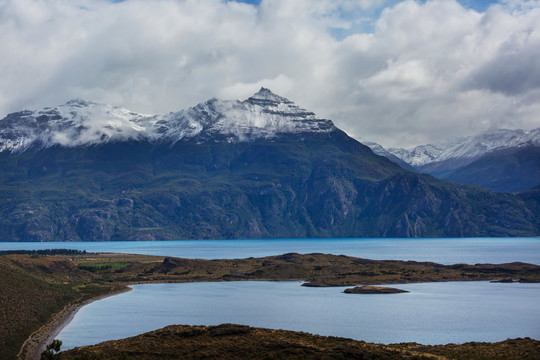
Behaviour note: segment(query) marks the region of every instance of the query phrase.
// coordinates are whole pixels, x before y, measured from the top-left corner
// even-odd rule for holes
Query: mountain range
[[[404,168],[410,170],[428,173],[437,177],[465,184],[476,184],[490,190],[502,192],[516,192],[528,190],[540,183],[540,128],[530,130],[511,130],[501,129],[490,131],[481,135],[450,139],[443,142],[418,146],[412,149],[392,148],[385,149],[381,145],[374,143],[366,143],[375,153],[387,157]]]
[[[12,113],[0,121],[0,241],[79,241],[258,238],[331,237],[449,237],[472,236],[537,236],[540,232],[540,187],[516,194],[491,192],[476,186],[461,185],[406,170],[347,135],[328,120],[322,118],[263,88],[245,101],[223,101],[214,99],[179,112],[160,115],[138,114],[122,108],[80,100],[72,100],[58,107]]]
[[[46,108],[40,111],[26,111],[10,114],[3,120],[0,130],[0,151],[21,152],[31,148],[44,149],[57,145],[65,147],[78,147],[130,141],[147,142],[155,145],[162,144],[173,145],[179,141],[194,141],[200,143],[209,141],[244,142],[259,139],[271,139],[285,134],[308,133],[328,133],[335,129],[331,121],[316,118],[314,113],[302,109],[289,100],[274,94],[269,90],[263,88],[255,95],[244,101],[222,101],[212,99],[187,110],[161,115],[143,115],[118,107],[75,99],[55,108]]]

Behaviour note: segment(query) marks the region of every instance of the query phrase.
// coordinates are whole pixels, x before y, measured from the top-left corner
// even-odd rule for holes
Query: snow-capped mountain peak
[[[291,101],[273,93],[268,89],[262,88],[258,93],[243,101],[224,101],[212,99],[188,109],[166,114],[154,115],[139,114],[120,107],[96,103],[79,99],[73,99],[58,107],[32,111],[27,110],[10,114],[0,121],[0,151],[23,151],[31,147],[45,148],[57,145],[69,147],[92,145],[118,141],[142,141],[175,143],[181,140],[193,139],[198,142],[211,141],[250,141],[259,138],[271,138],[284,134],[314,132],[328,132],[336,129],[331,121],[317,118],[315,114],[299,107]]]
[[[487,132],[481,135],[450,139],[446,141],[433,144],[421,145],[411,149],[391,148],[387,149],[388,152],[396,156],[414,167],[421,167],[431,163],[455,159],[469,160],[471,161],[489,152],[507,148],[522,147],[530,145],[535,146],[540,146],[540,128],[530,130],[515,130],[499,129]]]
[[[47,108],[37,111],[31,111],[27,110],[10,114],[0,121],[0,151],[8,150],[13,151],[23,151],[33,145],[46,148],[54,145],[69,146],[77,146],[114,141],[123,141],[140,139],[145,129],[140,122],[145,117],[122,108],[77,99],[73,99],[64,104],[54,108]]]
[[[256,93],[246,100],[256,102],[258,101],[261,102],[286,103],[292,103],[291,101],[274,93],[269,89],[262,87],[261,88],[257,93]]]

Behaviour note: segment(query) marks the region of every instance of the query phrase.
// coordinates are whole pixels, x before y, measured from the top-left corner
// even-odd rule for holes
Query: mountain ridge
[[[507,148],[499,149],[488,152],[467,165],[458,168],[449,173],[442,176],[441,178],[460,183],[477,184],[494,191],[518,192],[534,188],[540,181],[540,146],[522,146],[524,147]]]
[[[510,130],[500,129],[476,136],[462,138],[450,139],[443,143],[422,145],[409,150],[392,148],[388,150],[375,143],[366,143],[375,153],[387,157],[406,169],[430,174],[440,178],[464,184],[473,184],[481,186],[489,190],[501,192],[516,192],[529,190],[540,181],[540,128],[529,130]]]
[[[336,129],[331,121],[317,118],[315,114],[299,107],[291,101],[272,93],[269,89],[261,88],[256,94],[243,101],[219,100],[214,98],[190,108],[166,114],[152,115],[139,114],[123,108],[77,99],[73,99],[58,107],[33,111],[27,110],[9,114],[0,121],[0,151],[25,151],[32,147],[45,148],[57,145],[70,147],[94,145],[119,141],[143,141],[173,144],[179,140],[209,141],[250,141],[260,138],[271,138],[284,134],[311,132],[328,132]]]
[[[103,120],[78,130],[81,121],[92,121],[75,116],[57,119],[67,123],[78,146],[22,142],[24,151],[0,151],[0,241],[78,241],[330,237],[412,237],[535,236],[540,233],[540,191],[534,190],[519,194],[498,194],[473,186],[464,186],[405,170],[347,135],[328,120],[320,119],[286,99],[263,89],[255,96],[243,101],[210,100],[187,110],[170,123],[162,123],[152,118],[161,139],[135,136],[142,131],[129,127],[118,136],[127,141],[114,141],[88,129],[102,129]],[[39,135],[40,123],[33,112],[21,113],[34,126],[30,129]],[[47,116],[40,125],[46,127],[56,124],[54,118]],[[78,100],[70,104],[81,112],[88,106]],[[10,132],[18,129],[13,115],[8,121]],[[223,126],[228,119],[235,119],[232,127]],[[120,122],[116,128],[133,123]],[[87,143],[88,139],[101,141]]]
[[[531,146],[540,146],[540,128],[529,130],[515,129],[517,130],[499,129],[489,131],[480,135],[449,139],[442,142],[417,146],[411,149],[393,148],[385,149],[390,153],[396,156],[417,169],[424,170],[423,166],[433,163],[457,158],[468,159],[475,159],[491,151],[517,147]]]

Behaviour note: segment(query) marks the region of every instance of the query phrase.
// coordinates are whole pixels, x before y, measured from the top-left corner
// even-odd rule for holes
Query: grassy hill
[[[79,356],[105,360],[118,358],[147,360],[188,359],[374,359],[439,359],[439,357],[406,350],[341,338],[319,336],[297,332],[256,328],[240,325],[225,324],[217,326],[189,326],[175,325],[127,339],[71,350],[61,354],[60,359],[75,359]]]

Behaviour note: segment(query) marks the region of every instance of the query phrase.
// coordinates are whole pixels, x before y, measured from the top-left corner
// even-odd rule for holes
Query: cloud
[[[507,27],[510,31],[505,36],[500,38],[498,45],[489,58],[472,73],[470,81],[467,85],[471,88],[484,89],[505,94],[511,96],[516,96],[540,89],[540,30],[537,22],[540,17],[540,9],[534,9],[530,11],[508,14],[498,7],[493,7],[486,16],[490,23],[500,23],[503,30]]]
[[[32,109],[61,104],[74,97],[121,106],[143,113],[163,113],[189,107],[213,97],[242,100],[264,86],[335,122],[340,127],[361,140],[377,141],[387,146],[409,146],[443,138],[481,132],[494,127],[532,128],[540,125],[540,3],[513,1],[491,6],[483,13],[464,7],[454,0],[432,0],[428,2],[375,0],[262,0],[258,6],[232,1],[208,0],[127,0],[120,2],[101,0],[4,0],[0,5],[0,41],[3,55],[0,59],[0,116],[26,108]]]

